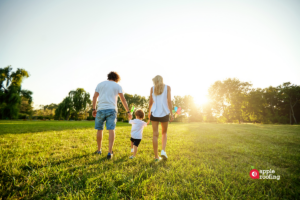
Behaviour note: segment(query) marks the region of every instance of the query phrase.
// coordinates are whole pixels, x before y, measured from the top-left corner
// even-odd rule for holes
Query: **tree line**
[[[182,114],[177,117],[174,121],[203,122],[239,123],[251,122],[264,123],[298,124],[300,120],[300,86],[287,82],[275,87],[271,86],[267,88],[252,88],[252,84],[247,82],[243,82],[235,78],[229,78],[222,81],[217,81],[208,88],[208,103],[201,105],[197,105],[194,101],[193,97],[189,95],[183,96],[174,96],[172,101],[173,106],[182,107]],[[29,73],[23,69],[18,69],[13,73],[10,65],[4,68],[0,68],[0,119],[6,119],[29,118],[46,119],[69,120],[77,120],[84,119],[93,120],[91,106],[92,101],[89,93],[82,88],[78,88],[69,92],[62,102],[58,104],[40,105],[39,109],[33,110],[32,95],[31,91],[22,89],[21,85],[24,78],[29,78]],[[128,104],[129,108],[133,107],[144,110],[146,114],[145,118],[147,120],[149,97],[127,94],[125,92],[124,96]],[[118,112],[118,121],[128,121],[126,112],[119,98],[117,102]]]
[[[17,119],[21,115],[25,116],[26,115],[32,115],[32,91],[22,89],[21,85],[24,78],[28,78],[29,74],[26,70],[18,68],[14,73],[10,65],[4,68],[0,68],[0,119]]]
[[[276,87],[271,86],[267,88],[251,88],[252,84],[235,79],[229,78],[223,81],[216,81],[209,89],[209,97],[214,116],[221,122],[225,122],[238,121],[239,123],[244,122],[274,123],[291,124],[297,124],[300,119],[300,86],[289,83],[291,82],[286,82]]]

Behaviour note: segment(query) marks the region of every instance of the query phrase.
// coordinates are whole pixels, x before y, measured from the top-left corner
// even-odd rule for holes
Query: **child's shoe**
[[[129,159],[134,159],[135,157],[134,156],[130,156]]]

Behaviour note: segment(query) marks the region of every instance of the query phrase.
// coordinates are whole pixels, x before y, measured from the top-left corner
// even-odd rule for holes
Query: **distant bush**
[[[124,121],[123,117],[119,117],[118,116],[117,121],[120,122]]]
[[[128,123],[128,120],[126,116],[120,115],[122,116],[118,116],[117,119],[118,122],[122,122],[123,120],[123,122],[127,121]],[[133,117],[133,119],[134,119],[134,118]]]
[[[57,118],[59,117],[54,117],[54,120],[66,120],[62,118],[63,117]]]
[[[182,122],[185,117],[186,116],[179,115],[178,117],[174,118],[174,120],[172,121],[177,122]]]
[[[223,117],[225,116],[220,116],[222,117],[217,118],[217,122],[220,123],[227,123],[228,122],[227,118]]]
[[[41,120],[45,117],[41,116],[37,116],[38,117],[36,118]]]
[[[26,119],[27,116],[24,114],[19,114],[18,119]]]
[[[270,117],[271,124],[272,123],[287,124],[289,123],[289,118],[285,116],[280,116],[277,114],[277,115],[272,116],[274,117]]]
[[[94,120],[96,119],[92,116],[87,117],[87,120]]]

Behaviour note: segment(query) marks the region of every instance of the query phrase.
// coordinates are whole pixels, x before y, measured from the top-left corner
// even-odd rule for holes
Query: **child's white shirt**
[[[135,120],[130,120],[129,123],[132,124],[131,135],[132,138],[137,139],[142,139],[143,128],[147,126],[147,123],[143,121],[138,119],[133,119]]]

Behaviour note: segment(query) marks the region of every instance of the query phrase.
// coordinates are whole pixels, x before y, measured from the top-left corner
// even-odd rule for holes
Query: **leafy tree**
[[[213,107],[213,113],[218,117],[222,116],[226,118],[228,118],[226,111],[229,103],[227,101],[227,89],[221,81],[217,81],[209,88],[209,92],[210,102]]]
[[[237,79],[228,78],[222,82],[220,81],[215,82],[209,89],[209,96],[211,100],[214,112],[218,115],[226,118],[229,120],[238,120],[240,124],[240,122],[247,118],[247,109],[246,111],[248,93],[250,89],[251,84],[247,82],[242,82]]]
[[[263,99],[265,99],[265,105],[269,110],[272,115],[275,115],[277,113],[276,110],[279,106],[280,107],[279,91],[278,88],[276,88],[271,86],[269,87],[264,89],[263,92]]]
[[[31,117],[33,113],[33,109],[32,102],[30,104],[28,99],[29,98],[27,98],[23,96],[21,98],[21,102],[19,108],[19,113],[22,114],[29,115]]]
[[[254,89],[250,88],[251,84],[242,82],[236,79],[227,79],[224,81],[216,81],[209,89],[209,94],[213,108],[214,114],[224,121],[240,120],[268,123],[287,123],[289,115],[290,119],[290,123],[298,123],[298,118],[300,118],[300,114],[299,110],[300,106],[300,87],[296,85],[293,85],[289,82],[283,84],[277,87],[270,87],[263,89],[258,88]]]
[[[52,104],[46,105],[45,104],[44,109],[48,109],[52,111],[53,110],[57,109],[58,107],[58,105],[53,103]]]
[[[288,109],[283,100],[279,90],[278,87],[273,87],[271,86],[269,87],[261,90],[260,93],[261,93],[255,101],[252,101],[252,107],[260,108],[261,112],[260,111],[260,116],[261,116],[259,121],[265,123],[287,123],[288,119]]]
[[[290,119],[290,124],[292,124],[292,118],[294,119],[294,123],[297,124],[297,120],[295,116],[295,112],[294,108],[300,100],[300,86],[294,85],[289,82],[286,82],[279,86],[278,87],[279,90],[282,98],[285,103],[286,101],[286,105],[288,105],[290,112],[289,111]]]
[[[203,110],[204,106],[203,105],[201,106],[197,106],[195,105],[193,109],[189,112],[189,121],[192,122],[202,122],[204,119],[204,115]]]
[[[135,111],[137,109],[142,109],[145,113],[146,116],[147,111],[148,107],[148,102],[149,102],[145,97],[135,94],[136,95],[132,95],[125,93],[124,96],[127,102],[129,109],[131,109],[133,105],[135,107]],[[118,110],[120,117],[127,119],[126,111],[125,110],[120,99],[121,98],[118,98],[117,103]],[[135,118],[134,112],[133,114],[133,118]]]
[[[50,114],[49,113],[49,117],[51,120],[54,116],[56,108],[57,110],[58,105],[57,104],[53,104],[53,103],[49,105],[46,105],[46,110],[48,110]]]
[[[55,111],[55,119],[60,120],[62,117],[62,110],[64,106],[63,103],[60,103]]]
[[[73,111],[74,113],[74,108],[73,106],[74,104],[71,97],[70,98],[69,96],[65,98],[62,103],[62,111],[61,109],[62,116],[64,116],[66,120],[69,120],[69,118],[72,113]]]
[[[247,101],[247,110],[249,114],[249,120],[255,122],[259,122],[264,121],[265,118],[267,113],[266,110],[267,104],[267,100],[268,99],[264,98],[265,93],[263,89],[258,88],[256,89],[252,89],[249,93]]]
[[[22,90],[21,88],[21,84],[24,78],[28,78],[29,76],[28,72],[26,70],[18,68],[15,72],[11,72],[12,70],[11,66],[8,66],[4,68],[0,68],[0,114],[2,119],[6,119],[7,118],[12,119],[16,119],[18,116],[20,109],[20,105],[23,97],[23,100],[27,100],[28,104],[31,104],[32,100],[32,92],[28,90]]]
[[[215,118],[213,110],[213,103],[212,105],[209,101],[208,103],[204,104],[202,108],[203,112],[202,110],[203,114],[203,121],[208,122],[212,122],[216,121]]]
[[[191,117],[192,115],[196,115],[197,106],[196,105],[194,102],[194,98],[192,96],[188,95],[184,96],[174,96],[173,101],[172,100],[173,107],[181,107],[182,110],[181,111],[182,115],[186,115],[187,117]]]
[[[90,94],[86,92],[83,88],[76,88],[78,89],[69,92],[69,96],[71,99],[73,103],[73,105],[75,112],[76,118],[78,118],[78,113],[82,111],[86,116],[86,111],[88,107],[88,105],[91,105]]]
[[[68,96],[58,105],[56,110],[55,111],[55,118],[58,119],[64,118],[65,120],[69,120],[69,119],[71,115],[75,116],[76,119],[78,119],[79,114],[83,112],[86,117],[86,111],[87,113],[90,108],[91,102],[90,98],[90,94],[85,91],[85,90],[81,88],[77,88],[76,90],[72,91],[69,92],[69,96]]]

